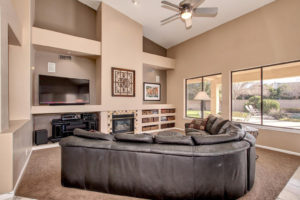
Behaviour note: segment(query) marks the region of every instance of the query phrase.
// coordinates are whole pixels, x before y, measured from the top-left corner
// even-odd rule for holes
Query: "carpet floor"
[[[82,190],[62,187],[60,183],[60,171],[61,163],[60,148],[53,148],[36,151],[33,151],[30,160],[17,190],[16,195],[19,196],[44,200],[93,200],[138,200],[137,198],[127,197],[101,193]],[[256,174],[255,183],[251,191],[241,198],[239,200],[273,200],[277,197],[297,168],[300,164],[300,157],[285,154],[257,148],[257,153],[259,156],[256,166]]]

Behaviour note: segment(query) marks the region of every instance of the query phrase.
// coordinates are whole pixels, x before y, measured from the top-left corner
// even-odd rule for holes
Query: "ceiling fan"
[[[216,16],[218,12],[218,8],[217,7],[213,7],[197,8],[206,0],[183,0],[177,5],[167,1],[162,1],[163,7],[177,12],[176,14],[169,17],[163,20],[161,20],[161,24],[163,25],[176,19],[180,18],[185,21],[186,27],[187,29],[191,27],[192,25],[192,17],[214,17]]]

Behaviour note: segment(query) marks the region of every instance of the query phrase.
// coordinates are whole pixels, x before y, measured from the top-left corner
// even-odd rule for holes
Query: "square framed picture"
[[[135,97],[135,71],[133,70],[118,68],[116,68],[112,67],[112,96],[121,97]]]
[[[161,99],[161,85],[157,83],[150,83],[144,82],[144,101],[160,101]]]

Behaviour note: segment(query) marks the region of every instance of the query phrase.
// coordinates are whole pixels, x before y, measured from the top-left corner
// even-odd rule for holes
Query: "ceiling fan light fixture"
[[[137,6],[138,4],[139,6],[139,1],[137,0],[132,0],[133,5]]]
[[[185,20],[190,19],[192,16],[192,12],[189,10],[184,10],[181,14],[181,18]]]

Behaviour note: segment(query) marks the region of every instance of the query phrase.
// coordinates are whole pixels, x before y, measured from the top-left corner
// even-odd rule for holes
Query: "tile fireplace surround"
[[[134,134],[142,133],[142,126],[145,124],[142,124],[142,118],[147,116],[142,115],[142,110],[156,109],[160,110],[161,109],[167,109],[174,108],[174,106],[170,104],[161,104],[157,105],[144,105],[140,108],[127,110],[121,110],[101,111],[100,113],[101,117],[100,118],[100,131],[104,133],[112,133],[113,127],[113,116],[116,115],[128,115],[133,114],[134,116]],[[157,113],[156,117],[161,117],[161,115]]]
[[[138,123],[138,110],[126,110],[124,111],[117,111],[107,112],[107,132],[110,133],[113,131],[113,116],[116,115],[128,115],[133,114],[134,116],[134,133],[137,133]]]

